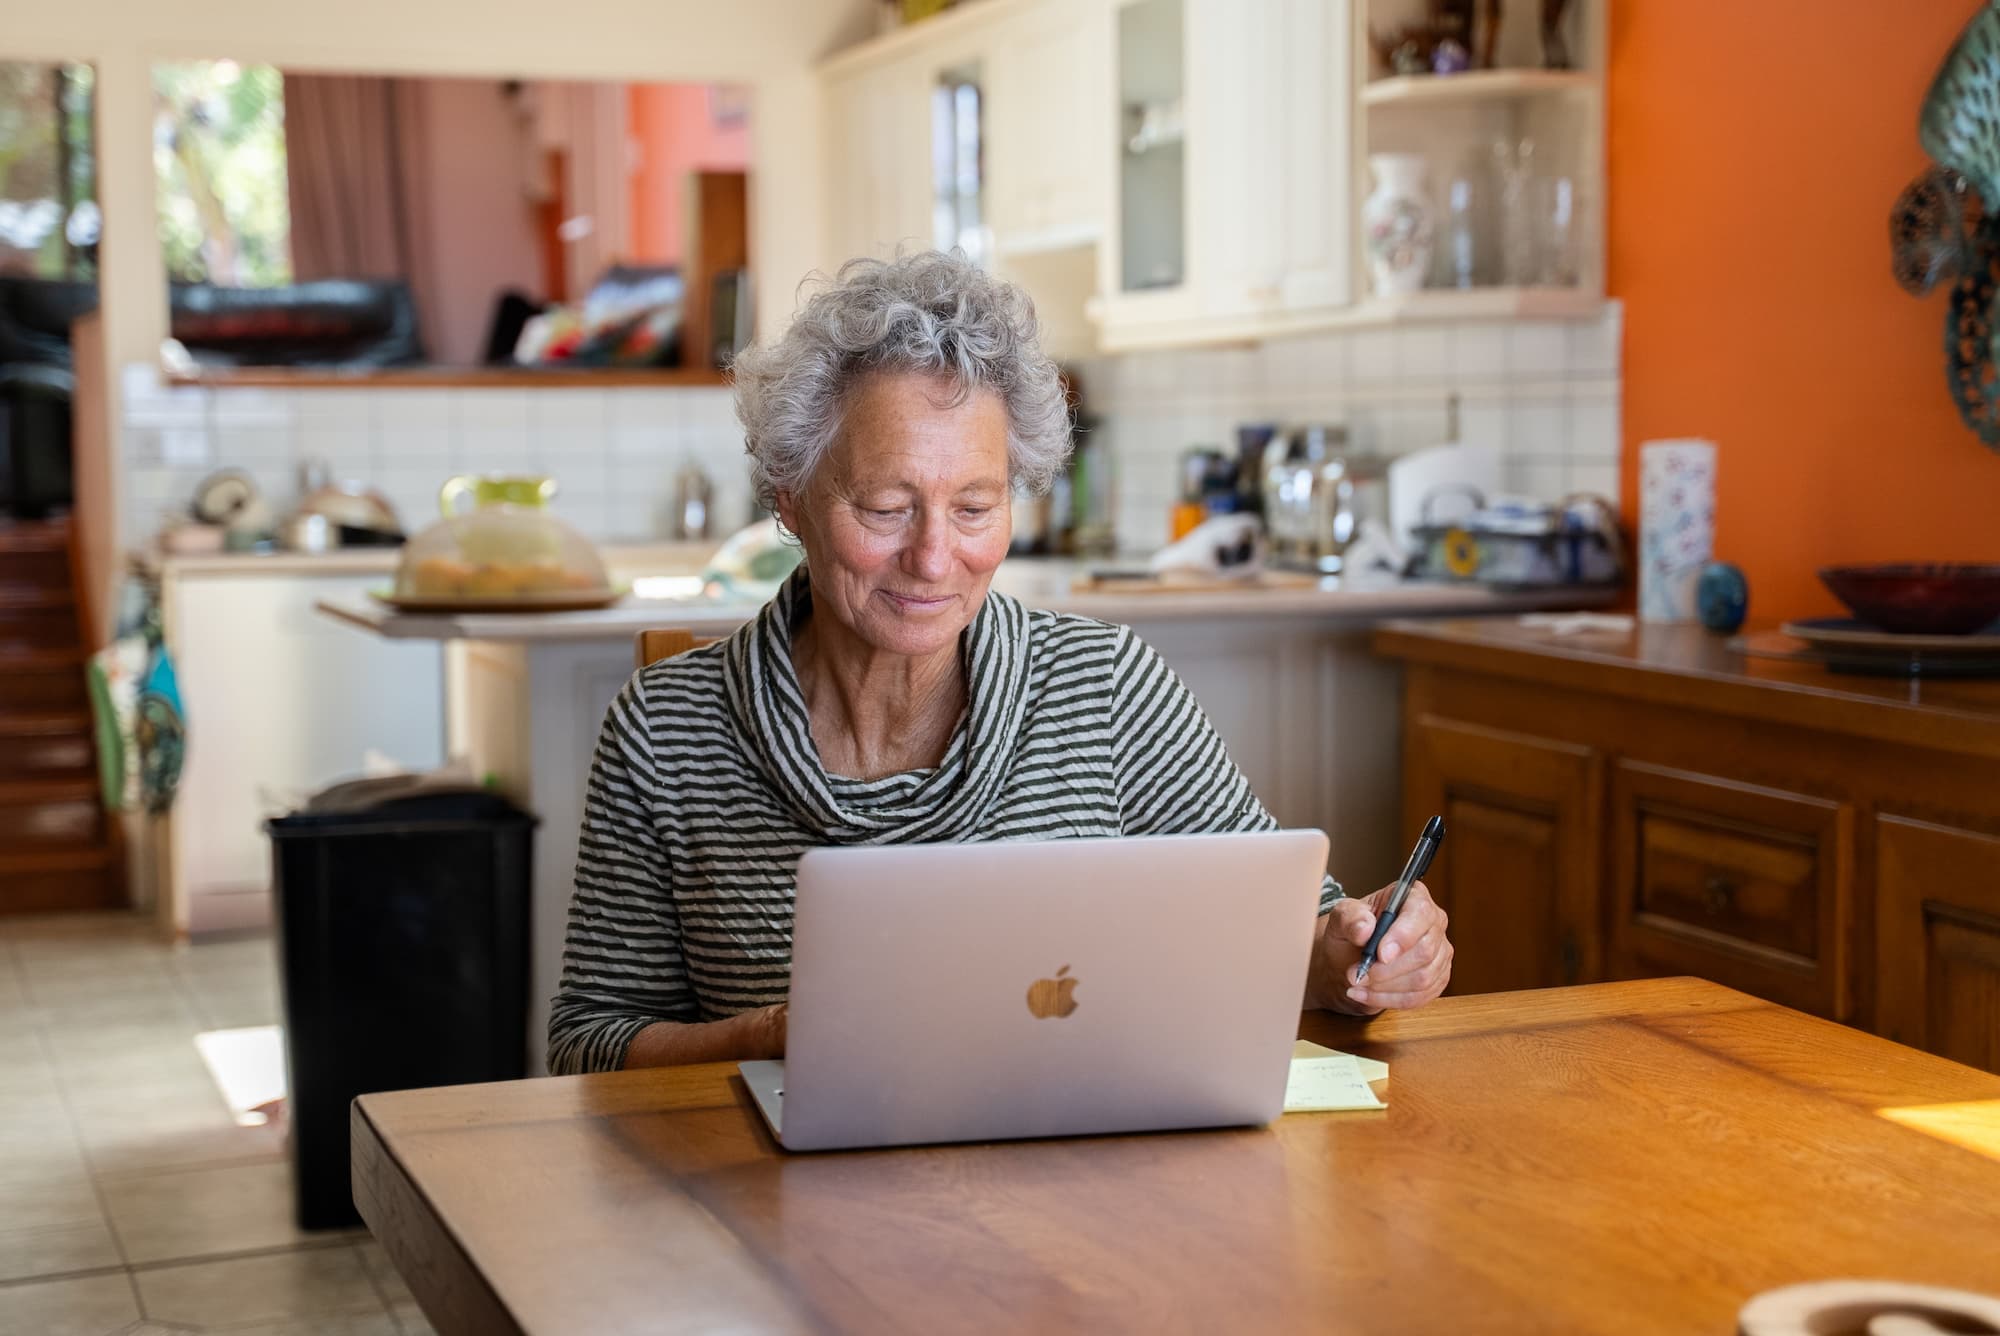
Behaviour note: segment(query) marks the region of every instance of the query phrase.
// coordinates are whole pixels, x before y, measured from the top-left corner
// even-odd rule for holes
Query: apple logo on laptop
[[[1068,1017],[1079,1007],[1073,995],[1078,982],[1075,977],[1068,977],[1069,965],[1064,964],[1055,977],[1038,979],[1027,990],[1027,1005],[1032,1015],[1038,1019]]]

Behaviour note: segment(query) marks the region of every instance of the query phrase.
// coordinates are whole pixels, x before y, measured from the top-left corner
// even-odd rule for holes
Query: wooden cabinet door
[[[1451,992],[1458,994],[1567,985],[1603,977],[1597,886],[1601,867],[1602,759],[1588,747],[1426,716],[1412,718],[1407,725],[1404,826],[1413,835],[1432,814],[1443,815],[1448,834],[1425,881],[1449,914],[1456,952]]]
[[[1846,942],[1851,876],[1851,808],[1843,802],[1623,759],[1612,772],[1612,966],[1619,975],[1693,974],[1833,1019],[1849,1018]]]
[[[1876,821],[1876,1029],[1888,1037],[1976,1067],[2000,1072],[2000,837],[1898,817],[1883,816]]]

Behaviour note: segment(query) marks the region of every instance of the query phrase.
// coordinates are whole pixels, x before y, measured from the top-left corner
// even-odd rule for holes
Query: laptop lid
[[[1327,852],[1326,836],[1312,831],[815,849],[799,863],[781,1136],[788,1149],[815,1149],[1267,1123],[1280,1112]]]

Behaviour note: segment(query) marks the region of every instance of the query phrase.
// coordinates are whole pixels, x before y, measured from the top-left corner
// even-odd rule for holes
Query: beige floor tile
[[[58,1050],[100,1035],[114,1046],[120,1041],[173,1029],[189,1032],[203,1027],[190,999],[176,985],[164,988],[150,987],[100,992],[77,990],[55,995],[36,989],[33,1006],[24,1018],[40,1028]]]
[[[402,1332],[392,1314],[386,1310],[377,1313],[315,1318],[225,1329],[210,1329],[220,1336],[402,1336]],[[186,1329],[165,1328],[162,1332],[171,1332],[173,1336],[182,1336]]]
[[[134,1272],[148,1319],[197,1327],[224,1327],[378,1315],[386,1310],[363,1269],[359,1256],[351,1246],[339,1245],[205,1263],[141,1269]]]
[[[60,1179],[89,1179],[91,1167],[72,1128],[66,1125],[49,1130],[47,1138],[36,1144],[0,1142],[0,1202],[4,1202],[18,1184],[32,1185]]]
[[[84,1067],[108,1057],[118,1057],[166,1051],[193,1052],[193,1035],[198,1028],[191,1015],[174,1012],[156,1019],[124,1019],[72,1025],[59,1021],[44,1021],[41,1028],[49,1055],[61,1070]]]
[[[364,1238],[357,1244],[357,1249],[370,1276],[386,1300],[392,1305],[415,1303],[414,1297],[384,1249],[372,1238]]]
[[[203,1089],[152,1092],[128,1104],[89,1102],[76,1107],[75,1128],[95,1172],[104,1175],[272,1158],[284,1152],[284,1128],[282,1122],[256,1127],[239,1127],[212,1084]]]
[[[417,1304],[413,1302],[392,1304],[391,1309],[399,1328],[400,1336],[437,1336],[436,1331]]]
[[[75,1150],[79,1144],[71,1125],[69,1112],[57,1090],[49,1088],[0,1093],[0,1166],[32,1166],[44,1156]]]
[[[207,1257],[288,1246],[310,1240],[294,1225],[294,1202],[289,1166],[279,1160],[127,1177],[107,1176],[99,1180],[113,1227],[129,1261],[134,1264]]]
[[[205,1029],[231,1029],[280,1024],[281,1004],[275,986],[218,988],[194,986],[192,1004]]]
[[[54,1095],[58,1093],[54,1064],[44,1055],[37,1037],[31,1032],[25,1035],[26,1042],[19,1042],[17,1035],[0,1039],[0,1099],[12,1095]]]
[[[137,1321],[141,1315],[127,1275],[120,1273],[0,1286],[0,1331],[38,1336],[104,1336],[119,1332]]]
[[[0,1281],[122,1267],[122,1260],[111,1232],[101,1217],[64,1224],[35,1227],[16,1227],[11,1224],[0,1224]]]
[[[180,984],[163,954],[146,948],[114,947],[43,959],[24,951],[20,957],[20,979],[32,1001],[104,994],[133,994],[149,990],[173,989]]]
[[[66,1061],[57,1065],[62,1087],[72,1111],[79,1116],[111,1109],[161,1102],[193,1104],[203,1100],[223,1102],[217,1086],[189,1036],[178,1043],[149,1051],[131,1051],[89,1060]]]
[[[122,1259],[106,1223],[96,1191],[78,1164],[30,1176],[22,1175],[0,1183],[0,1269],[0,1281],[120,1266]]]

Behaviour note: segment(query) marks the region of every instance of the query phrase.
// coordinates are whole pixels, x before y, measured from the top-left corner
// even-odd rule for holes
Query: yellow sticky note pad
[[[1378,1060],[1357,1055],[1345,1055],[1307,1040],[1296,1040],[1293,1054],[1294,1059],[1333,1056],[1353,1056],[1365,1082],[1373,1082],[1387,1079],[1389,1070],[1387,1064]]]
[[[1284,1104],[1285,1112],[1379,1109],[1385,1106],[1369,1086],[1352,1055],[1335,1054],[1328,1057],[1296,1058],[1292,1061]]]

